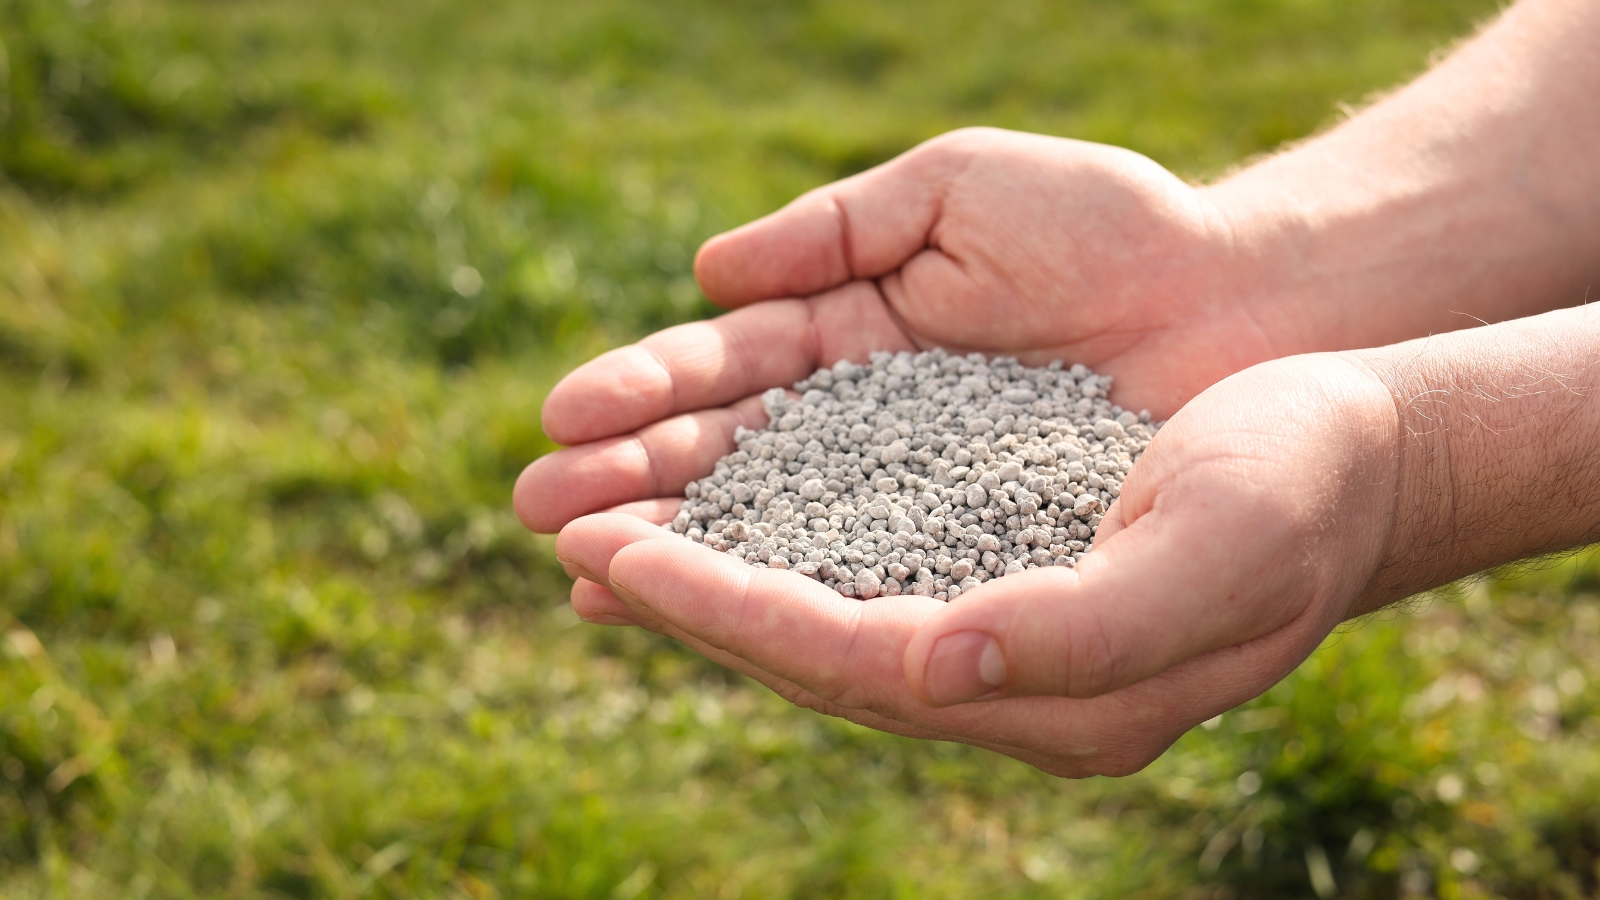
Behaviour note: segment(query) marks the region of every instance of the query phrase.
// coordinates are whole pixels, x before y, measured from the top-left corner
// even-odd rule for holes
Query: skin
[[[807,194],[777,213],[706,243],[696,269],[707,296],[735,310],[713,321],[672,328],[582,366],[553,390],[543,411],[546,433],[571,447],[535,461],[517,482],[515,508],[530,529],[560,532],[557,553],[575,579],[573,606],[588,621],[642,626],[673,637],[808,707],[898,734],[976,743],[1060,775],[1121,774],[1142,768],[1193,725],[1261,693],[1300,663],[1338,622],[1486,567],[1600,539],[1599,418],[1598,315],[1580,304],[1600,265],[1600,2],[1526,0],[1428,74],[1328,134],[1205,188],[1187,185],[1140,155],[1095,144],[986,130],[951,133],[872,171]],[[755,395],[844,357],[934,346],[1085,363],[1117,378],[1114,401],[1171,419],[1132,472],[1081,567],[1033,570],[987,583],[950,604],[914,597],[850,601],[793,572],[757,569],[657,529],[681,501],[670,498],[732,448],[732,429],[765,424]]]

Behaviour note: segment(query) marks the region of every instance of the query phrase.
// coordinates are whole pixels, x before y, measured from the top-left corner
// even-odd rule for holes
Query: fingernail
[[[964,631],[948,635],[936,641],[930,654],[924,677],[926,691],[935,704],[942,706],[969,701],[990,693],[1004,682],[1006,673],[1004,659],[997,641],[985,632]]]

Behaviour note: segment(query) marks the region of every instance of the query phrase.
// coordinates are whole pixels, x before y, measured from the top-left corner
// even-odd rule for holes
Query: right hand
[[[672,328],[593,360],[556,385],[544,406],[543,425],[551,439],[574,446],[536,461],[524,474],[516,490],[517,509],[530,529],[552,533],[577,516],[629,502],[674,495],[731,448],[734,426],[759,427],[764,421],[756,397],[767,388],[785,386],[844,357],[860,361],[867,353],[933,347],[1019,356],[1025,363],[1080,362],[1116,378],[1113,400],[1164,419],[1207,386],[1256,362],[1303,351],[1283,325],[1285,312],[1258,300],[1266,273],[1221,209],[1202,193],[1139,154],[1101,144],[976,128],[939,137],[878,168],[806,194],[774,214],[708,241],[696,261],[698,279],[709,298],[736,311],[715,320]]]

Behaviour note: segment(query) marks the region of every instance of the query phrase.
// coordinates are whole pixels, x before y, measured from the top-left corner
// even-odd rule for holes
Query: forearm
[[[1424,76],[1328,133],[1205,189],[1231,226],[1264,325],[1301,352],[1378,346],[1418,336],[1524,316],[1583,302],[1592,283],[1600,282],[1600,3],[1595,0],[1525,0]]]
[[[1347,355],[1376,373],[1391,391],[1398,419],[1393,526],[1386,560],[1357,613],[1496,565],[1600,541],[1600,306],[1586,306]]]

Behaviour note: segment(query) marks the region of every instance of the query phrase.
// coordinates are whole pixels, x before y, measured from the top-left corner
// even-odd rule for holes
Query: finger
[[[710,473],[718,459],[734,450],[736,428],[762,428],[768,421],[758,397],[750,397],[728,408],[701,411],[678,416],[648,426],[627,437],[612,438],[549,453],[530,464],[518,478],[513,498],[518,517],[531,531],[553,533],[578,516],[621,504],[673,494],[681,494],[687,482]]]
[[[906,681],[920,698],[938,707],[983,698],[1031,696],[1096,697],[1143,680],[1197,655],[1258,637],[1288,624],[1301,608],[1281,601],[1295,590],[1294,578],[1306,576],[1292,561],[1273,557],[1277,544],[1241,540],[1238,535],[1274,532],[1280,525],[1269,496],[1253,502],[1236,497],[1227,506],[1196,504],[1174,511],[1157,509],[1101,540],[1076,569],[1034,569],[986,583],[935,614],[909,643],[905,658]]]
[[[948,737],[938,733],[867,714],[864,722],[857,709],[846,709],[822,699],[800,686],[765,671],[680,629],[652,617],[660,632],[676,639],[715,663],[755,679],[794,705],[839,717],[849,717],[854,721],[910,737]],[[578,578],[573,584],[573,609],[582,620],[599,625],[638,625],[638,615],[607,588],[585,578]],[[602,545],[620,543],[635,535],[644,538],[649,534],[627,524],[619,530],[601,533],[611,540],[599,541],[585,551],[594,553],[594,561],[615,550]]]
[[[685,497],[661,497],[621,504],[602,511],[610,513],[629,515],[655,525],[662,525],[672,520],[683,506]]]
[[[710,320],[668,328],[638,342],[605,353],[574,370],[551,390],[542,409],[543,430],[556,442],[572,445],[622,433],[677,413],[716,406],[803,378],[815,368],[819,349],[808,302],[793,300],[729,314]]]
[[[821,296],[767,303],[710,320],[669,328],[632,345],[609,351],[575,370],[553,388],[542,409],[543,429],[555,441],[570,445],[621,434],[678,413],[722,405],[776,387],[790,385],[822,366],[844,358],[862,362],[870,351],[910,349],[910,342],[888,311],[881,295],[871,284],[854,284]]]
[[[609,573],[612,558],[620,549],[635,542],[661,540],[670,540],[687,545],[691,543],[687,539],[633,516],[611,513],[601,513],[577,519],[561,530],[556,539],[555,555],[569,576],[575,579],[584,579],[611,588]]]
[[[638,614],[658,617],[666,624],[776,676],[797,682],[832,701],[855,707],[867,706],[861,692],[871,689],[858,677],[864,665],[898,683],[902,644],[892,648],[850,644],[864,605],[797,573],[756,567],[628,516],[599,513],[573,521],[558,537],[556,553],[571,574],[607,585]],[[873,602],[874,618],[883,619],[892,607],[906,618],[899,629],[908,638],[927,606],[939,604],[930,598],[903,597]],[[863,651],[882,657],[864,661]],[[925,607],[919,616],[912,608],[918,603]]]
[[[562,532],[557,544],[557,555],[570,572],[582,572],[575,582],[571,601],[581,617],[588,619],[594,614],[614,616],[631,624],[646,623],[651,629],[680,641],[715,662],[756,679],[797,705],[838,716],[846,716],[850,711],[819,697],[812,692],[766,670],[664,620],[639,599],[633,597],[631,605],[597,581],[594,573],[607,573],[617,552],[626,546],[659,538],[665,533],[630,516],[607,513],[586,517]],[[922,737],[934,737],[934,732],[884,720],[871,725],[896,733]],[[678,549],[690,547],[690,542],[681,539],[672,545]]]
[[[695,261],[696,276],[705,294],[720,305],[737,306],[759,300],[818,293],[856,279],[873,279],[890,272],[930,244],[950,181],[965,167],[977,145],[992,139],[992,134],[968,130],[932,140],[874,169],[804,194],[779,211],[706,242]]]
[[[587,579],[580,578],[574,581],[570,597],[572,607],[579,617],[589,623],[606,625],[633,626],[638,624],[632,616],[631,610],[624,604],[607,588]]]
[[[900,664],[905,643],[940,601],[907,595],[864,603],[844,596],[817,582],[790,571],[758,568],[695,543],[671,544],[643,541],[615,548],[607,571],[613,590],[630,608],[658,616],[666,625],[799,686],[837,707],[868,710],[903,721],[912,721],[899,714],[912,699],[904,687]]]

